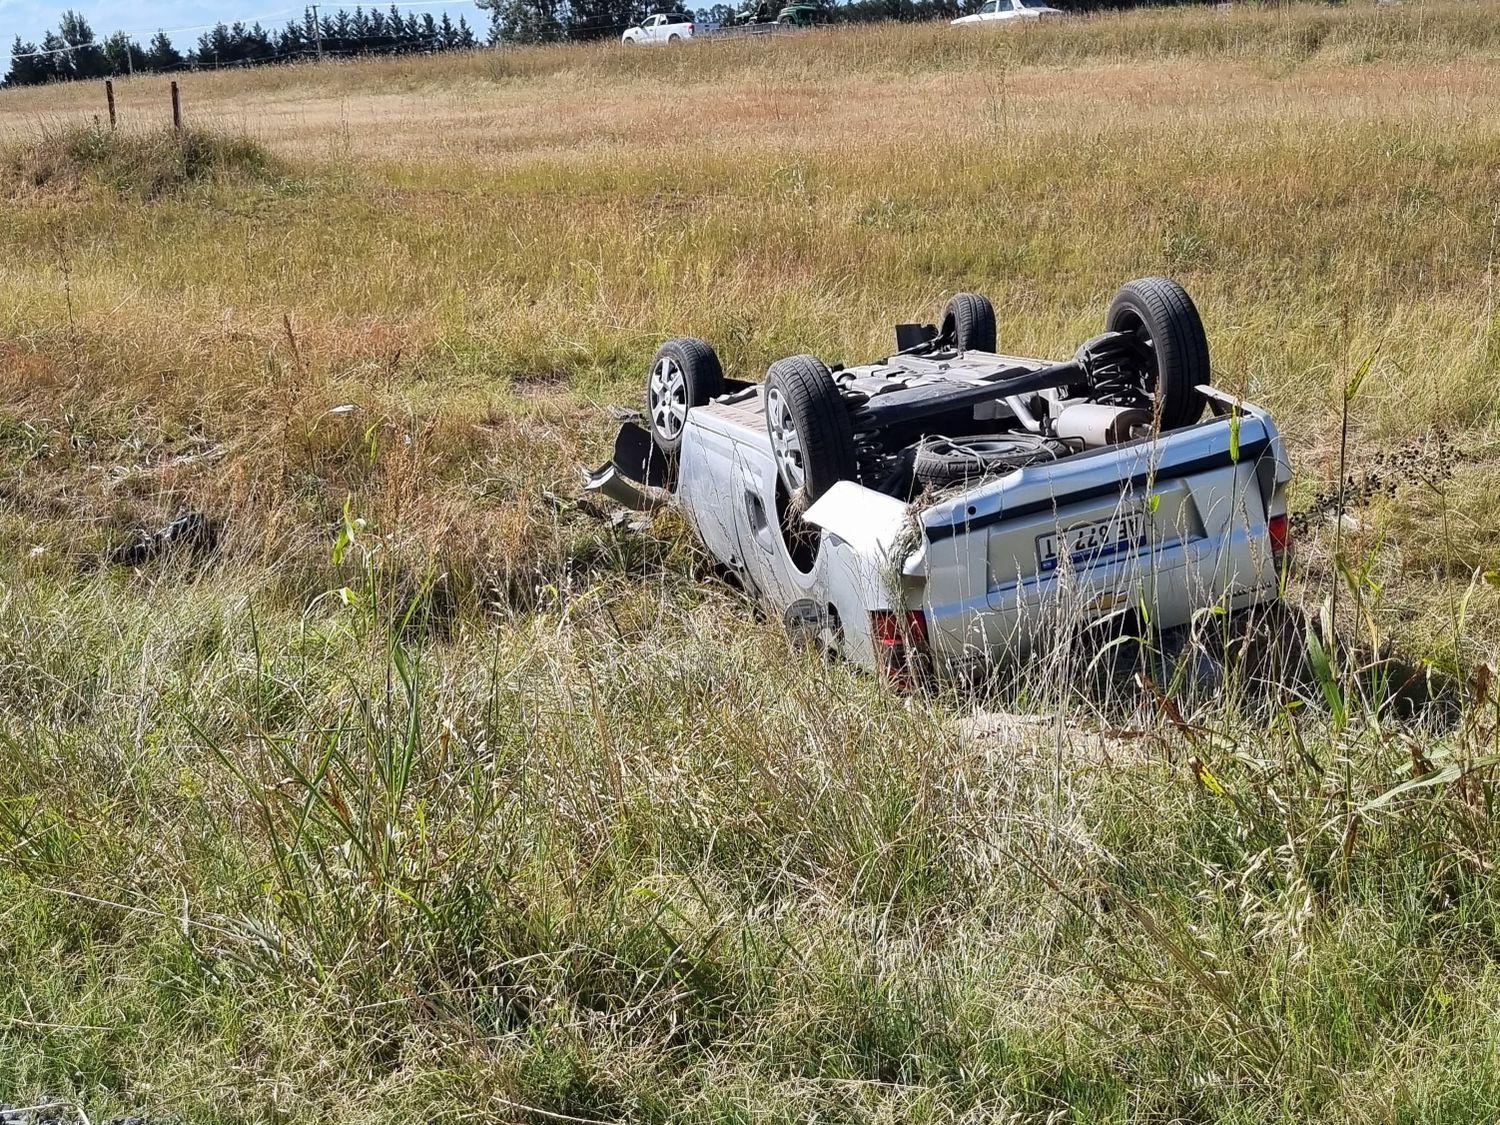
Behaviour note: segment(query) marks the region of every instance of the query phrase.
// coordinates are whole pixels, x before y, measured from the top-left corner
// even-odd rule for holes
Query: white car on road
[[[724,573],[781,617],[788,631],[860,664],[898,671],[910,657],[950,671],[1023,655],[1075,628],[1115,617],[1155,630],[1185,629],[1202,615],[1228,615],[1278,598],[1288,538],[1286,491],[1291,471],[1278,430],[1266,411],[1211,387],[1208,342],[1195,305],[1181,287],[1166,278],[1141,278],[1120,288],[1105,319],[1105,330],[1061,362],[1002,354],[997,350],[995,309],[984,297],[967,292],[950,299],[938,325],[898,325],[896,353],[873,363],[830,367],[808,354],[781,359],[760,383],[727,378],[713,349],[701,339],[677,338],[659,348],[648,372],[644,423],[622,426],[611,462],[592,476],[591,487],[635,508],[675,502]]]
[[[1063,12],[1046,4],[1043,0],[986,0],[977,12],[952,20],[951,26],[964,26],[1016,20],[1034,20],[1062,16]]]
[[[650,15],[638,26],[629,27],[622,36],[622,43],[628,45],[651,44],[668,44],[693,39],[695,32],[693,16],[683,12],[666,12]]]

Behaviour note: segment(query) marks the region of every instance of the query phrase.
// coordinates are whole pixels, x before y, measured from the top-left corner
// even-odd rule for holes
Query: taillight
[[[693,22],[688,25],[690,34],[696,34],[696,26]]]
[[[1272,553],[1278,556],[1285,554],[1290,545],[1290,533],[1289,518],[1287,514],[1272,515],[1267,523]]]
[[[927,641],[925,614],[919,610],[905,613],[889,610],[877,610],[870,613],[872,635],[877,645],[887,648],[901,648],[909,646],[920,650],[925,649]]]
[[[921,610],[904,612],[890,610],[876,610],[870,614],[872,638],[875,644],[877,665],[896,687],[906,688],[912,685],[913,659],[926,652],[928,639],[925,616]]]

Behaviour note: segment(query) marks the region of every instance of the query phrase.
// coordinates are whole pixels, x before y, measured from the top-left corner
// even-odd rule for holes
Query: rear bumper
[[[1129,615],[1152,631],[1186,626],[1204,612],[1235,612],[1279,597],[1280,572],[1266,518],[1286,465],[1274,424],[1259,409],[1232,404],[1238,412],[1144,442],[1109,447],[1062,461],[1025,468],[927,508],[919,516],[923,542],[919,565],[905,570],[909,591],[921,600],[933,659],[948,666],[1022,658],[1104,618]],[[1147,538],[1131,553],[1078,561],[1076,566],[1045,570],[1040,540],[1132,509],[1142,514]]]
[[[1074,574],[1016,582],[966,598],[923,602],[929,650],[935,664],[952,668],[1017,661],[1111,617],[1130,616],[1143,631],[1159,632],[1186,626],[1207,611],[1235,612],[1278,599],[1279,587],[1268,551],[1264,567],[1247,582],[1227,581],[1216,571],[1209,556],[1214,552],[1235,553],[1259,551],[1264,536],[1250,528],[1235,534],[1240,543],[1177,544],[1125,562]],[[974,549],[984,551],[982,540]]]

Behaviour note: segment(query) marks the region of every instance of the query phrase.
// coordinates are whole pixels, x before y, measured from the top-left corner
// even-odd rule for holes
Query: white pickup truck
[[[1041,0],[985,0],[978,10],[971,14],[959,17],[950,21],[951,26],[981,26],[1042,20],[1064,16],[1064,12],[1048,5]]]
[[[1122,614],[1144,629],[1184,627],[1204,610],[1236,611],[1277,598],[1289,533],[1285,493],[1291,469],[1276,427],[1265,411],[1211,388],[1207,339],[1197,310],[1182,288],[1166,278],[1143,278],[1122,286],[1106,315],[1106,329],[1062,363],[999,353],[993,307],[981,296],[961,293],[947,303],[939,325],[898,325],[896,354],[870,364],[831,369],[810,355],[779,360],[760,384],[726,379],[714,351],[700,339],[674,338],[658,350],[647,379],[645,425],[624,424],[611,462],[591,476],[590,486],[634,507],[676,502],[724,573],[779,614],[790,632],[862,665],[900,671],[914,661],[951,673],[1023,655],[1069,630]]]
[[[660,12],[648,16],[638,25],[629,27],[622,35],[621,43],[625,45],[674,44],[695,38],[696,24],[691,14],[683,12]]]

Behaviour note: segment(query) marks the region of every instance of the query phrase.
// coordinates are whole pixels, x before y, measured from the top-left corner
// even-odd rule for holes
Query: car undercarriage
[[[650,365],[642,425],[625,422],[612,460],[590,484],[626,502],[676,502],[724,572],[792,620],[820,620],[830,648],[870,664],[893,646],[881,614],[921,624],[922,644],[955,664],[1028,649],[1052,631],[1059,609],[1090,620],[1105,612],[1131,612],[1162,627],[1185,624],[1204,608],[1238,609],[1276,597],[1287,541],[1284,488],[1291,473],[1275,427],[1265,412],[1212,388],[1207,336],[1192,299],[1169,278],[1144,278],[1124,284],[1110,304],[1103,330],[1059,362],[998,352],[995,308],[978,294],[950,298],[936,324],[898,324],[895,352],[872,363],[830,366],[810,354],[776,360],[760,383],[728,379],[709,344],[683,336],[663,344]]]

